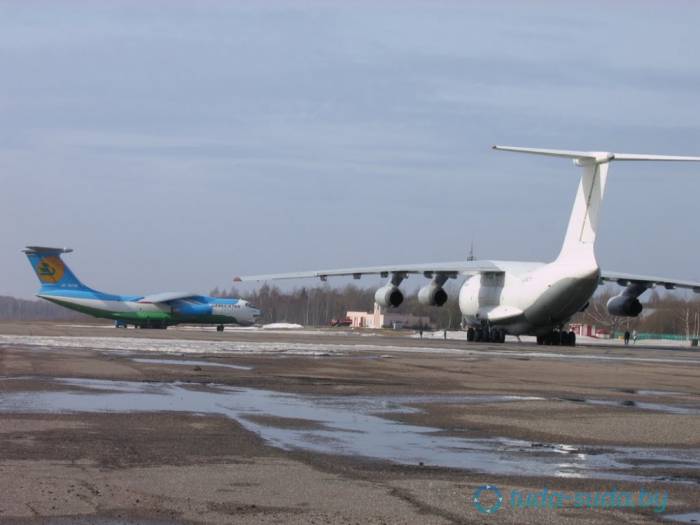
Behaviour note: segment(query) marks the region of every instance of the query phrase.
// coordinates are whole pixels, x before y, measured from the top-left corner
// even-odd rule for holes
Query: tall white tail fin
[[[594,257],[594,245],[599,223],[599,216],[606,185],[609,163],[614,160],[619,161],[700,161],[700,157],[654,155],[544,149],[502,146],[492,146],[497,150],[516,152],[573,159],[575,165],[582,167],[584,171],[581,177],[559,259],[570,258]]]

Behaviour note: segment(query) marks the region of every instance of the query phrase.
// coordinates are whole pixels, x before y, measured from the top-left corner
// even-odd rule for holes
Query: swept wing
[[[678,288],[685,289],[690,289],[697,293],[700,293],[700,282],[664,278],[660,277],[639,275],[624,273],[603,271],[601,275],[601,282],[615,282],[621,286],[638,285],[644,285],[648,288],[652,288],[658,286],[662,286],[668,289],[674,289]]]
[[[424,274],[427,278],[439,274],[454,278],[460,275],[467,275],[479,273],[499,273],[504,272],[495,261],[462,261],[460,262],[432,263],[382,266],[361,267],[300,272],[256,275],[236,277],[234,281],[239,282],[310,278],[319,278],[325,281],[328,277],[345,276],[351,276],[357,280],[364,275],[379,275],[386,278],[391,274]]]
[[[200,297],[201,295],[192,293],[184,292],[164,292],[166,293],[161,293],[149,295],[142,298],[137,302],[142,303],[149,303],[153,304],[158,303],[168,303],[177,300],[181,300]]]

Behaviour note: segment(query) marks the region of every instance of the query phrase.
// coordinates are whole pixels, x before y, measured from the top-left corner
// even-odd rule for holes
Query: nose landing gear
[[[219,332],[223,332],[224,330],[224,325],[222,324],[218,325],[217,324],[216,331]]]
[[[481,342],[504,343],[506,334],[505,330],[486,325],[475,328],[473,327],[468,328],[467,333],[467,342]]]

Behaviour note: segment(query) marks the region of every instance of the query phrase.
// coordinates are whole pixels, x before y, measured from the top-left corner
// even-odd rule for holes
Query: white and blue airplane
[[[545,149],[502,146],[493,146],[497,150],[570,159],[583,170],[561,250],[554,262],[492,261],[486,260],[420,264],[405,264],[238,277],[235,281],[259,281],[273,279],[319,278],[324,281],[331,276],[351,276],[356,279],[368,273],[388,278],[388,283],[376,291],[375,302],[384,307],[398,307],[403,301],[404,295],[398,286],[410,275],[422,275],[431,282],[419,290],[418,299],[423,304],[441,306],[448,300],[443,286],[448,280],[462,277],[466,279],[459,290],[459,305],[467,331],[467,340],[503,342],[506,335],[535,335],[539,344],[575,345],[575,334],[565,330],[565,326],[576,313],[584,310],[600,283],[611,282],[626,288],[620,294],[610,299],[607,306],[611,315],[637,317],[643,309],[638,297],[645,291],[658,285],[667,289],[688,288],[700,294],[700,283],[659,277],[635,275],[601,270],[596,260],[594,247],[599,225],[599,216],[606,186],[609,164],[614,161],[700,161],[700,157],[691,157]]]
[[[255,324],[262,312],[254,306],[243,299],[226,299],[181,292],[169,292],[143,296],[118,295],[99,292],[84,285],[73,273],[61,258],[62,254],[72,252],[73,249],[29,246],[23,250],[42,284],[37,296],[58,305],[96,317],[115,320],[116,327],[126,327],[131,324],[139,328],[164,328],[181,323],[217,325],[217,331],[223,331],[225,323],[246,326]]]

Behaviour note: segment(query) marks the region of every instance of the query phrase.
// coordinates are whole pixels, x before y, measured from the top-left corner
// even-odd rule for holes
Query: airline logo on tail
[[[36,272],[41,282],[55,284],[61,280],[64,274],[65,266],[60,258],[54,255],[43,257],[36,266]]]

